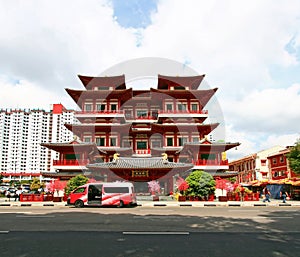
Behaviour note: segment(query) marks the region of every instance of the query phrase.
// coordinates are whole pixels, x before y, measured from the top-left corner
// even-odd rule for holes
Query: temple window
[[[115,103],[111,103],[110,106],[110,110],[112,111],[116,111],[117,109],[117,104]]]
[[[147,149],[147,141],[138,141],[136,142],[137,150],[139,150]]]
[[[166,140],[166,145],[169,146],[173,146],[174,145],[173,140],[174,142],[174,138],[172,137],[167,137]]]
[[[191,106],[191,111],[198,111],[198,104],[196,103],[192,103]]]
[[[92,104],[90,103],[85,103],[84,108],[85,111],[92,111]]]
[[[151,143],[152,148],[160,148],[161,146],[161,142],[157,140],[153,140]]]
[[[125,110],[125,118],[127,119],[131,119],[132,117],[132,110]]]
[[[105,146],[105,136],[101,137],[96,137],[96,145],[99,146]]]
[[[168,161],[170,162],[174,162],[174,157],[169,157],[168,155]]]
[[[96,104],[96,107],[97,111],[105,111],[106,109],[106,104],[102,103],[98,103],[100,104]]]
[[[156,119],[158,116],[158,110],[151,110],[151,116]]]
[[[171,112],[169,111],[173,111],[173,104],[171,103],[166,103],[165,108],[165,110]]]
[[[84,137],[83,141],[86,143],[90,143],[92,141],[91,137]]]
[[[178,146],[182,146],[186,143],[188,142],[188,138],[186,137],[179,137],[178,140]]]
[[[136,113],[136,117],[139,118],[147,117],[148,111],[146,110],[137,110]]]
[[[117,146],[117,137],[111,137],[110,140],[110,146]]]
[[[131,141],[129,140],[123,140],[123,147],[131,147]]]
[[[199,140],[200,142],[199,137],[192,137],[192,142],[199,142]]]
[[[180,111],[186,111],[187,109],[187,104],[185,103],[178,103],[177,106],[177,110]]]

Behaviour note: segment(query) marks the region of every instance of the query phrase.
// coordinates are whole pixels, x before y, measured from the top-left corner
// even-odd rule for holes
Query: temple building
[[[83,90],[66,89],[67,92],[77,104],[80,110],[75,112],[75,117],[79,120],[80,124],[64,124],[76,136],[73,141],[68,143],[45,143],[41,145],[60,153],[59,158],[52,163],[56,169],[56,173],[43,173],[44,176],[58,177],[62,179],[66,179],[82,173],[97,180],[107,181],[124,180],[136,182],[147,182],[153,180],[159,180],[166,193],[173,190],[174,182],[178,176],[186,177],[193,169],[199,169],[209,172],[215,177],[228,177],[238,174],[234,172],[226,172],[229,168],[226,156],[226,151],[241,144],[238,143],[224,143],[210,142],[208,135],[220,124],[216,123],[206,123],[208,113],[205,106],[218,89],[198,89],[205,75],[198,76],[178,77],[158,75],[158,86],[149,90],[135,90],[126,87],[125,76],[91,77],[78,75],[85,89]],[[138,187],[141,191],[143,186]]]

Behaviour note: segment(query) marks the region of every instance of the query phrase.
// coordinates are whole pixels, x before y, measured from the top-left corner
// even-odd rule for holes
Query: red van
[[[134,191],[134,187],[132,183],[128,182],[110,182],[112,183],[104,182],[92,182],[79,187],[72,191],[68,197],[67,202],[69,205],[73,205],[78,208],[86,206],[117,206],[121,207],[128,206],[137,206],[136,195]]]

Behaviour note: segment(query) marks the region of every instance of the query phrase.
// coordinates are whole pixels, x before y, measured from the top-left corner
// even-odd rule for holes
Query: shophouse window
[[[280,156],[280,163],[284,163],[284,157],[282,156]]]
[[[261,166],[266,166],[266,160],[262,159],[261,162]]]
[[[276,158],[273,158],[272,160],[273,164],[276,164],[277,162]]]

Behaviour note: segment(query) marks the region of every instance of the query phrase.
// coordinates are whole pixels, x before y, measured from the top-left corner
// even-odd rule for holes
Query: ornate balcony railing
[[[228,165],[228,160],[218,161],[220,160],[209,160],[203,159],[205,160],[201,160],[193,161],[193,163],[194,165],[199,166],[214,165],[214,166],[219,165]]]
[[[95,114],[93,115],[97,114],[101,115],[103,114],[107,115],[112,114],[110,115],[117,114],[124,114],[124,111],[122,110],[113,110],[109,111],[105,110],[106,111],[76,111],[76,114]]]
[[[156,117],[151,115],[147,116],[137,116],[129,115],[125,115],[125,118],[128,120],[157,120],[157,115]]]
[[[150,149],[146,149],[144,150],[135,150],[135,154],[142,155],[151,154],[151,150]]]
[[[53,160],[53,165],[56,166],[84,166],[88,164],[89,163],[88,160]]]
[[[208,110],[161,110],[157,113],[162,114],[208,114]]]

